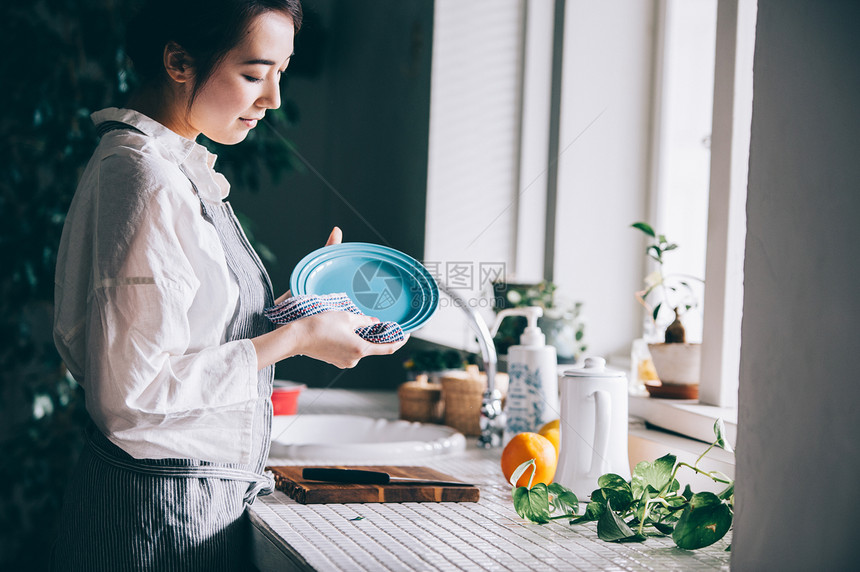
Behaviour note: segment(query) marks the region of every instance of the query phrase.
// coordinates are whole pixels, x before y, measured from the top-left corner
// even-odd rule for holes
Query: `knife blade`
[[[310,467],[302,469],[302,478],[309,480],[355,484],[373,484],[377,485],[392,484],[421,484],[443,486],[475,486],[471,484],[463,482],[401,477],[393,477],[388,472],[354,469]]]

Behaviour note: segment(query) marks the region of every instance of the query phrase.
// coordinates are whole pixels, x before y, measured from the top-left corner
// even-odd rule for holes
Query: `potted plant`
[[[546,337],[546,343],[556,348],[559,363],[575,363],[587,348],[584,338],[585,323],[581,317],[582,303],[564,298],[558,294],[558,287],[552,282],[545,281],[535,284],[518,284],[502,282],[493,282],[493,308],[495,312],[510,308],[536,306],[543,308],[544,314],[538,321],[538,325]],[[499,355],[506,355],[509,347],[518,344],[526,324],[526,319],[515,315],[503,321],[494,338],[494,344]]]
[[[423,349],[413,351],[403,364],[408,379],[413,380],[423,376],[431,383],[437,383],[444,373],[453,370],[464,370],[468,364],[475,363],[475,356],[452,349]]]
[[[668,241],[665,235],[656,233],[650,225],[644,222],[638,222],[631,225],[645,234],[649,239],[645,254],[657,264],[656,269],[645,278],[645,289],[636,293],[637,300],[647,309],[654,324],[666,323],[666,316],[672,319],[665,329],[663,342],[648,344],[654,367],[663,388],[662,396],[697,398],[701,358],[701,343],[688,343],[682,318],[699,304],[691,282],[703,282],[698,278],[681,274],[666,274],[664,268],[664,254],[678,248],[677,244]]]

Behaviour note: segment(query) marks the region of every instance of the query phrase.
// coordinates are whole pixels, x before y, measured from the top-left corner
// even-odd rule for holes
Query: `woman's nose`
[[[276,109],[280,107],[281,103],[280,86],[277,81],[268,81],[265,92],[262,94],[260,104],[264,107],[270,109]]]

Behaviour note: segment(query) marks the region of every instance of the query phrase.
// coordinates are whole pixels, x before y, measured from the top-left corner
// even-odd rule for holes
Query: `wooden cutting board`
[[[479,498],[479,489],[475,486],[446,486],[423,484],[392,483],[383,485],[357,484],[340,483],[306,480],[301,477],[304,466],[276,466],[267,468],[275,474],[276,488],[302,504],[400,502],[477,502]],[[359,469],[386,472],[393,477],[401,477],[448,481],[459,481],[453,477],[426,467],[412,466],[337,466],[337,468]]]

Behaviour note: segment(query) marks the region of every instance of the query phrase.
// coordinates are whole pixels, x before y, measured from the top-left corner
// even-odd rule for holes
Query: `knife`
[[[455,481],[447,481],[415,478],[393,477],[388,473],[381,471],[333,468],[303,468],[302,475],[303,479],[312,480],[356,484],[372,484],[376,485],[393,484],[420,484],[444,486],[473,486],[472,484]]]

